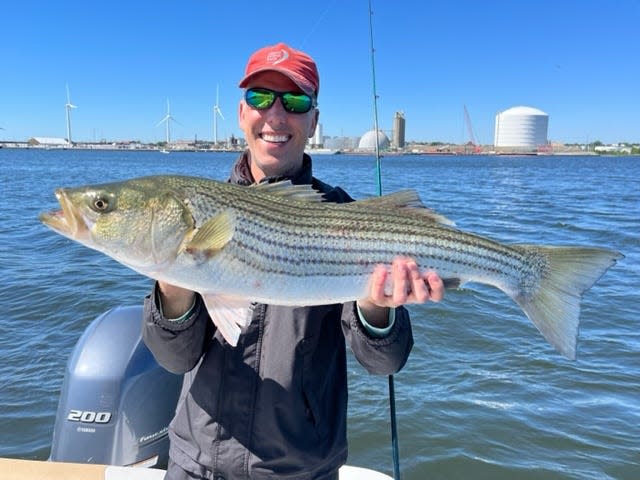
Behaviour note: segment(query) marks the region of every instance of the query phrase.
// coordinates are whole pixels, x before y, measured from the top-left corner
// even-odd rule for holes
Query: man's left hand
[[[370,278],[369,285],[369,298],[358,301],[358,305],[363,315],[371,325],[384,327],[387,322],[382,312],[388,312],[385,308],[393,308],[407,304],[425,303],[430,300],[437,302],[443,299],[445,289],[442,281],[438,274],[432,271],[421,273],[417,264],[413,259],[406,257],[396,257],[390,267],[383,265],[377,266]]]

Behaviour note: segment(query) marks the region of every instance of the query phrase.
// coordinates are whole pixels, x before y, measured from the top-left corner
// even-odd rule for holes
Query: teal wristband
[[[165,319],[168,321],[177,324],[183,323],[185,321],[190,317],[196,304],[196,297],[194,296],[193,302],[189,308],[184,314],[177,318],[173,319]],[[159,289],[156,292],[156,302],[159,310],[162,317],[165,318],[164,314],[161,300],[159,294]]]
[[[393,327],[395,322],[395,318],[396,308],[389,308],[389,326],[382,328],[375,327],[369,324],[361,311],[359,307],[356,302],[356,307],[359,319],[361,323],[370,335],[376,338],[382,338],[387,336]]]

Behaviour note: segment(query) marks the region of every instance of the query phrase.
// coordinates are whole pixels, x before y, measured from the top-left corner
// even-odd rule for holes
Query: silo
[[[523,106],[517,106],[496,114],[494,145],[497,151],[528,152],[534,152],[540,147],[547,144],[548,122],[549,116],[544,112],[535,108]]]
[[[323,135],[323,131],[322,124],[318,122],[313,136],[311,139],[310,143],[313,148],[322,148],[324,143]]]
[[[358,150],[365,151],[375,151],[376,147],[376,134],[375,130],[370,130],[363,135],[360,139],[358,146]],[[388,148],[390,143],[389,139],[385,133],[381,130],[378,130],[377,141],[378,139],[378,148],[382,150]]]
[[[393,123],[393,141],[392,143],[395,148],[404,148],[405,144],[405,119],[404,112],[400,111],[395,113]]]

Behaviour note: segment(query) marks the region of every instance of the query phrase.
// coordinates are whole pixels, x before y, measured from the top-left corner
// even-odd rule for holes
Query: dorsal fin
[[[324,194],[313,189],[311,185],[307,184],[297,185],[292,184],[290,180],[278,181],[280,182],[255,184],[250,187],[271,194],[276,195],[286,198],[310,202],[324,202]]]
[[[424,216],[425,220],[448,226],[455,226],[454,222],[424,205],[416,191],[412,189],[408,189],[381,196],[364,199],[347,205],[353,205],[357,208],[364,207],[372,209],[384,209],[388,210],[407,209],[412,209],[412,212]]]
[[[448,226],[455,226],[454,222],[424,205],[416,191],[412,189],[407,189],[378,197],[373,197],[341,205],[352,208],[359,208],[363,207],[377,209],[395,210],[407,208],[412,209],[414,213],[423,216],[425,220]],[[324,194],[314,190],[309,184],[295,185],[288,180],[278,182],[255,184],[250,187],[255,188],[265,192],[283,197],[301,201],[316,202],[321,202],[325,201]]]
[[[410,189],[405,189],[390,194],[358,200],[358,204],[369,204],[376,208],[389,208],[393,209],[406,207],[413,208],[425,208],[416,190]]]

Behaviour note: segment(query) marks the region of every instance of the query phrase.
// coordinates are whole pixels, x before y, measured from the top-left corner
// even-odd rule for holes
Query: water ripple
[[[570,362],[557,355],[512,301],[496,289],[475,285],[448,293],[443,303],[411,307],[415,345],[407,366],[395,377],[403,479],[474,478],[485,479],[640,479],[640,405],[639,399],[640,303],[640,163],[637,158],[545,157],[384,157],[382,187],[387,192],[414,186],[425,203],[455,221],[461,227],[505,242],[598,245],[619,249],[626,257],[584,296],[578,361]],[[36,218],[40,211],[57,208],[53,192],[55,187],[113,180],[158,173],[184,173],[225,179],[235,155],[133,153],[129,152],[19,151],[0,149],[0,172],[4,196],[0,226],[0,256],[2,263],[0,338],[0,456],[46,459],[66,360],[79,336],[95,317],[118,304],[140,304],[152,282],[106,257],[49,232]],[[350,403],[349,408],[350,463],[391,472],[388,427],[387,379],[370,376],[349,356]],[[329,183],[340,184],[357,198],[376,195],[373,158],[341,155],[315,159],[316,175]]]

